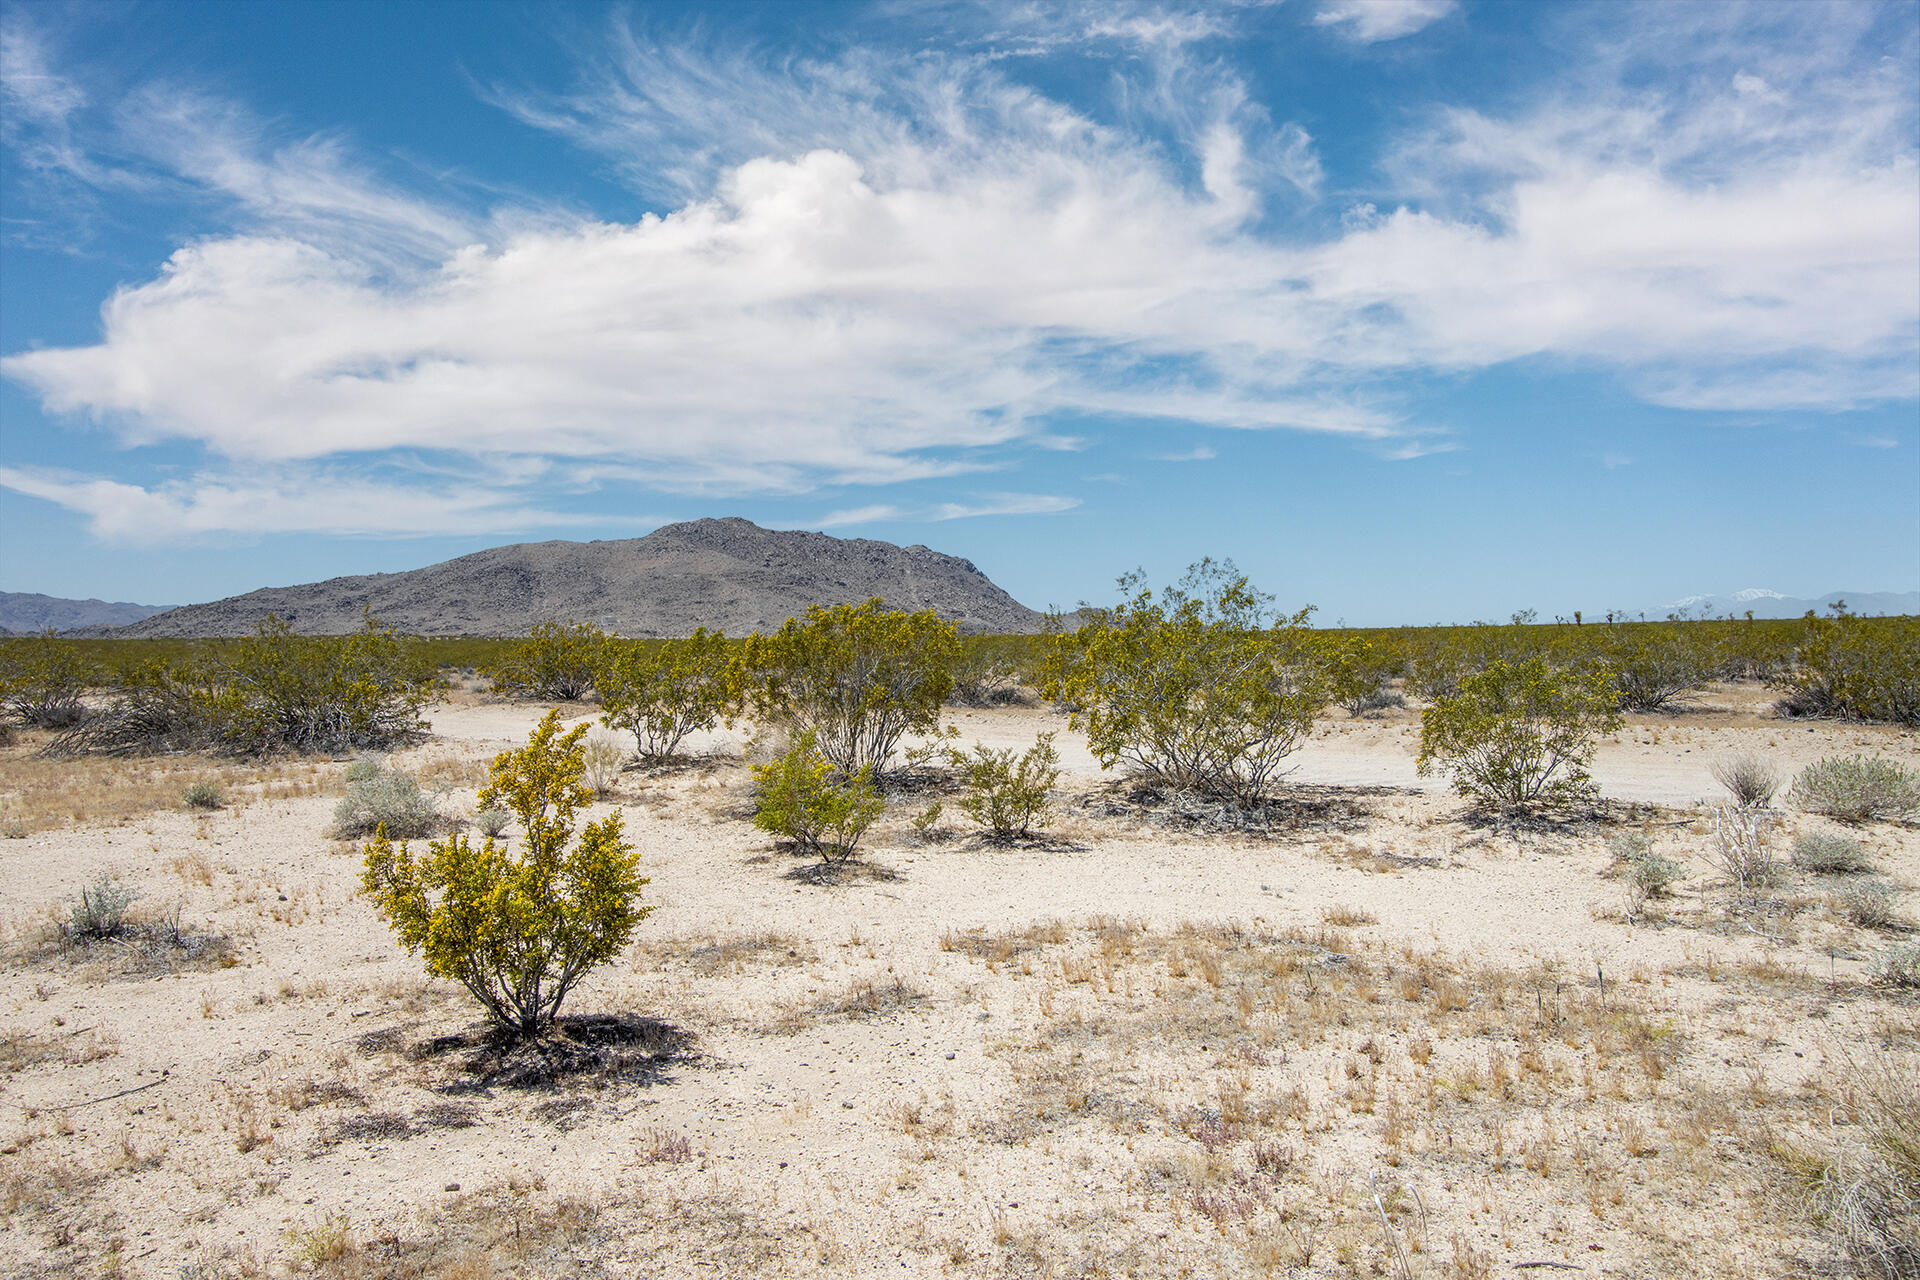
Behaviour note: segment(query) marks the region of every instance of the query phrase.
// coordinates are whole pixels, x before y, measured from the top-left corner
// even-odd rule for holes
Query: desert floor
[[[1862,1088],[1918,1069],[1920,1002],[1865,978],[1906,926],[1857,927],[1844,907],[1854,878],[1792,873],[1753,902],[1737,901],[1714,866],[1712,761],[1738,749],[1763,753],[1787,775],[1822,756],[1868,751],[1920,766],[1914,734],[1767,719],[1764,690],[1729,687],[1686,714],[1634,719],[1598,756],[1606,813],[1581,823],[1516,830],[1477,823],[1440,780],[1415,776],[1416,714],[1320,723],[1267,830],[1213,830],[1103,774],[1050,708],[955,711],[963,741],[1015,747],[1056,728],[1068,770],[1042,841],[989,845],[954,810],[923,835],[909,822],[941,794],[935,782],[895,796],[852,873],[824,883],[755,828],[739,730],[702,741],[705,758],[668,772],[627,771],[606,801],[624,812],[657,908],[627,953],[570,998],[579,1043],[569,1059],[488,1055],[464,990],[426,977],[357,893],[359,850],[326,836],[345,762],[39,761],[29,735],[1,754],[0,911],[8,973],[0,1022],[0,1271],[13,1275],[818,1276],[1788,1276],[1827,1256],[1807,1183],[1857,1147]],[[464,694],[432,710],[432,740],[393,758],[467,816],[487,758],[521,741],[545,708]],[[104,875],[139,890],[137,940],[78,948],[58,937],[66,901]],[[1639,830],[1689,870],[1680,892],[1633,915],[1608,841]],[[1852,830],[1913,917],[1920,828],[1880,823]],[[1775,801],[1774,847],[1783,859],[1797,833],[1844,829]],[[218,778],[231,803],[203,817],[181,807],[182,787]]]

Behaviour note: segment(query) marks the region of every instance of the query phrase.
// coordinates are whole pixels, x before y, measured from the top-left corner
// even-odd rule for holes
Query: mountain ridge
[[[177,638],[246,634],[271,612],[303,634],[340,634],[357,630],[366,611],[398,631],[426,635],[525,635],[540,621],[586,621],[635,638],[684,635],[701,626],[734,634],[774,628],[810,606],[862,602],[876,596],[903,610],[931,609],[965,631],[1037,632],[1043,618],[991,582],[971,561],[926,548],[804,531],[768,530],[736,516],[667,524],[641,538],[584,542],[555,541],[511,544],[396,573],[344,576],[313,583],[263,588],[218,601],[184,606],[122,626],[78,628],[74,634]]]
[[[0,634],[35,634],[50,628],[61,632],[80,627],[119,627],[172,609],[178,606],[55,597],[37,593],[0,591]]]

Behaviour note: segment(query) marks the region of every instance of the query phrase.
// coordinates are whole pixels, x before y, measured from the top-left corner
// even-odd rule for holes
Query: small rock
[[[462,1185],[458,1182],[450,1182],[444,1185],[443,1191],[451,1193],[460,1191]]]

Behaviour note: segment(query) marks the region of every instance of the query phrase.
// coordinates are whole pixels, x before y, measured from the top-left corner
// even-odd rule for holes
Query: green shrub
[[[505,809],[495,805],[477,810],[474,824],[486,838],[497,839],[512,821],[512,815]]]
[[[1348,711],[1350,718],[1358,718],[1372,712],[1406,704],[1404,698],[1390,691],[1388,686],[1393,674],[1395,655],[1390,648],[1372,640],[1354,637],[1330,643],[1324,655],[1329,697]]]
[[[741,693],[741,669],[724,635],[699,629],[690,637],[658,643],[614,642],[605,648],[596,682],[605,712],[602,723],[634,734],[638,753],[644,761],[671,758],[689,733],[710,729],[732,714]]]
[[[1717,659],[1708,634],[1692,623],[1626,624],[1612,628],[1600,644],[1597,656],[1609,670],[1621,710],[1644,712],[1672,710],[1711,681],[1717,672]]]
[[[1417,771],[1425,777],[1438,767],[1451,774],[1455,790],[1481,808],[1509,811],[1589,803],[1599,796],[1588,772],[1598,735],[1616,730],[1621,724],[1613,688],[1604,673],[1554,669],[1541,655],[1511,662],[1497,658],[1482,671],[1462,678],[1457,694],[1440,699],[1423,712]]]
[[[1012,749],[994,751],[978,743],[971,757],[955,751],[951,757],[955,767],[964,771],[967,791],[957,804],[970,818],[987,827],[994,838],[1003,841],[1028,836],[1047,813],[1051,790],[1061,774],[1052,731],[1039,735],[1033,747],[1017,757]]]
[[[618,812],[586,826],[574,843],[574,814],[593,799],[582,782],[584,724],[561,735],[557,712],[549,712],[521,749],[498,755],[477,801],[480,810],[501,807],[516,816],[524,834],[516,854],[489,837],[476,849],[462,831],[432,845],[418,861],[381,831],[366,847],[362,886],[409,951],[423,954],[430,974],[462,982],[497,1024],[522,1035],[537,1035],[551,1024],[568,993],[589,970],[615,958],[653,907],[641,905],[637,854],[625,840]]]
[[[1020,685],[1030,646],[1023,637],[977,635],[960,638],[950,667],[951,685],[947,701],[953,706],[983,707],[1016,703],[1021,699]]]
[[[182,798],[184,804],[190,809],[203,810],[216,810],[222,808],[226,802],[224,792],[217,782],[203,780],[192,784],[185,789]]]
[[[1896,762],[1880,757],[1851,756],[1825,758],[1807,767],[1794,782],[1788,798],[1803,811],[1821,814],[1844,822],[1859,823],[1874,819],[1899,819],[1920,811],[1920,777]]]
[[[76,642],[60,639],[50,630],[41,635],[0,641],[0,710],[29,726],[61,730],[80,723],[87,714],[81,695],[99,676]]]
[[[842,861],[851,857],[861,836],[884,811],[884,803],[873,786],[870,771],[864,768],[849,776],[840,772],[820,751],[812,731],[802,733],[789,750],[765,764],[751,766],[759,798],[754,823],[763,830],[787,838],[804,851],[819,853],[824,861]]]
[[[1754,753],[1743,752],[1723,757],[1713,762],[1710,768],[1713,777],[1725,787],[1737,804],[1743,807],[1763,807],[1769,804],[1781,785],[1781,776],[1771,762]]]
[[[491,680],[494,691],[535,700],[581,701],[594,690],[596,677],[603,665],[608,636],[590,623],[548,621],[533,626],[528,639],[480,672]]]
[[[951,668],[959,642],[953,627],[930,610],[916,613],[886,612],[876,597],[861,606],[809,607],[805,621],[790,618],[776,634],[750,636],[745,653],[749,692],[756,716],[766,723],[782,725],[795,735],[812,735],[819,753],[848,778],[865,771],[875,778],[889,772],[897,745],[905,734],[936,732],[941,708],[951,686]]]
[[[1920,726],[1920,617],[1866,618],[1843,616],[1832,619],[1808,618],[1805,624],[1806,631],[1790,665],[1773,682],[1784,691],[1778,709],[1785,715],[1838,717]]]
[[[77,899],[69,903],[68,918],[62,925],[62,933],[69,941],[102,941],[120,936],[127,928],[126,916],[129,908],[140,896],[137,889],[116,883],[104,874],[92,887],[82,889]]]
[[[391,772],[374,765],[372,773],[364,772],[348,784],[347,795],[335,808],[331,833],[335,839],[359,839],[384,829],[389,837],[402,840],[422,838],[434,832],[442,820],[432,799],[422,794],[417,783],[411,776],[396,770]]]
[[[166,750],[211,750],[234,756],[261,756],[284,750],[339,752],[402,747],[427,731],[419,713],[437,678],[416,642],[381,627],[370,613],[354,635],[300,635],[271,613],[247,638],[210,645],[194,660],[137,664],[122,671],[116,695],[106,709],[69,730],[49,746],[54,754],[141,754]]]
[[[1841,835],[1826,833],[1805,833],[1795,838],[1791,858],[1794,865],[1807,872],[1818,874],[1853,874],[1872,870],[1872,865],[1866,851],[1859,841]]]
[[[269,614],[250,637],[208,643],[192,658],[133,663],[121,670],[112,704],[61,735],[48,747],[52,754],[94,753],[124,755],[193,750],[251,757],[285,751],[330,753],[390,749],[418,739],[426,729],[418,714],[437,677],[416,639],[399,637],[368,614],[359,633],[343,636],[302,636]]]
[[[385,772],[385,768],[379,760],[369,757],[361,757],[351,761],[343,772],[343,780],[349,785],[379,777]]]
[[[299,636],[287,624],[270,614],[251,636],[232,644],[220,665],[225,687],[213,697],[212,720],[226,750],[234,754],[257,755],[280,751],[327,752],[390,748],[418,739],[426,729],[418,714],[436,678],[413,641],[399,637],[368,614],[359,632],[344,636]]]
[[[1130,597],[1067,636],[1056,637],[1045,671],[1044,697],[1076,707],[1069,725],[1085,729],[1093,753],[1104,768],[1124,763],[1168,785],[1246,805],[1268,795],[1282,762],[1307,732],[1328,696],[1326,676],[1307,629],[1311,606],[1287,618],[1273,615],[1271,598],[1257,591],[1229,562],[1194,564],[1183,581],[1157,598],[1137,573],[1120,580]]]

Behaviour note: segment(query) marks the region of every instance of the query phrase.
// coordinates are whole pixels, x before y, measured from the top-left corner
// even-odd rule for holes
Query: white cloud
[[[1314,20],[1318,24],[1339,26],[1345,35],[1359,43],[1371,43],[1399,38],[1414,33],[1457,9],[1456,0],[1324,0]]]
[[[1075,444],[1106,418],[1346,434],[1391,459],[1457,447],[1411,430],[1395,375],[1544,357],[1610,369],[1646,400],[1690,408],[1841,408],[1915,396],[1920,207],[1907,64],[1835,81],[1830,32],[1811,37],[1806,58],[1735,42],[1713,56],[1725,73],[1640,84],[1630,64],[1681,42],[1668,30],[1596,57],[1587,82],[1509,115],[1448,111],[1392,159],[1405,198],[1357,208],[1324,238],[1264,235],[1255,216],[1272,198],[1313,199],[1324,180],[1314,141],[1297,124],[1272,127],[1231,74],[1156,54],[1122,113],[1139,127],[1100,123],[1015,82],[988,60],[941,55],[770,66],[743,55],[655,44],[617,28],[611,56],[570,98],[499,97],[523,118],[605,156],[668,210],[627,224],[488,214],[394,188],[333,137],[278,140],[218,99],[154,89],[118,113],[121,145],[245,212],[248,230],[182,246],[157,277],[108,298],[97,344],[9,353],[0,368],[57,412],[93,417],[131,444],[183,439],[207,450],[207,477],[188,489],[133,492],[129,504],[198,529],[270,519],[223,493],[257,495],[256,471],[323,471],[336,482],[395,448],[546,463],[554,483],[625,483],[717,494],[905,481],[1015,465],[1019,450]],[[834,518],[947,518],[1013,510],[987,501],[942,510],[873,503]],[[116,519],[79,479],[40,479],[42,496]],[[498,495],[443,517],[468,525],[530,518]],[[367,500],[346,524],[409,526],[407,503]],[[1057,435],[1053,414],[1072,414],[1076,437]]]
[[[1011,493],[982,494],[967,502],[947,502],[921,506],[902,506],[894,504],[875,504],[830,512],[812,526],[820,529],[887,522],[922,523],[991,516],[1055,514],[1070,510],[1080,505],[1080,499],[1064,496]]]
[[[603,526],[610,522],[602,517],[526,508],[511,493],[472,486],[418,486],[321,477],[305,472],[275,480],[266,478],[199,477],[149,488],[114,480],[39,469],[0,467],[0,487],[48,501],[87,517],[90,534],[106,543],[145,546],[194,541],[217,534],[316,533],[342,536],[431,536],[504,533],[574,526]],[[612,523],[657,524],[652,518],[615,518]]]
[[[1210,446],[1200,445],[1186,451],[1173,453],[1149,455],[1150,460],[1169,463],[1178,463],[1208,461],[1217,458],[1217,451]]]

